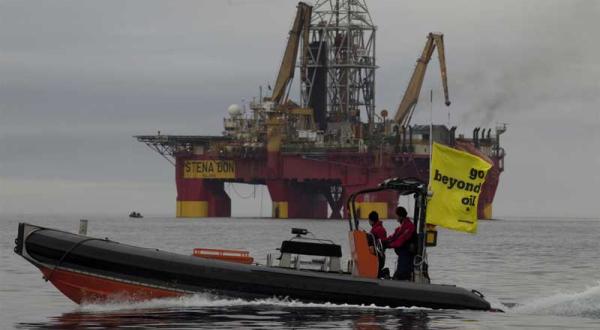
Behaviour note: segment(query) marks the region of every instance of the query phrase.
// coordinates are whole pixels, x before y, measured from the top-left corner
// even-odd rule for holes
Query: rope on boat
[[[44,277],[44,278],[46,282],[50,280],[54,272],[62,263],[66,257],[68,255],[77,247],[84,243],[88,241],[95,240],[99,240],[103,241],[108,239],[90,238],[86,238],[76,243],[63,254],[63,255],[54,266],[51,270],[47,277]]]
[[[424,252],[422,256],[420,255],[415,255],[413,259],[413,264],[416,269],[418,269],[430,282],[430,278],[428,272],[428,257],[426,252]]]
[[[424,264],[422,263],[427,263],[427,256],[425,255],[421,256],[419,255],[415,255],[413,261],[413,265],[416,267],[420,267]]]

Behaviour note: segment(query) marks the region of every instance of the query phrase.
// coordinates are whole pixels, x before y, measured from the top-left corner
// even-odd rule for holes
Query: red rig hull
[[[375,186],[386,179],[394,177],[415,177],[427,183],[429,175],[429,154],[418,154],[406,152],[394,153],[355,153],[329,152],[318,157],[310,157],[304,154],[255,154],[251,157],[218,157],[188,153],[180,153],[175,156],[177,195],[177,217],[187,218],[208,217],[231,217],[231,200],[226,190],[229,183],[240,183],[266,185],[273,203],[272,217],[276,218],[337,219],[348,216],[344,203],[350,195],[359,190]],[[493,165],[480,195],[478,207],[479,219],[490,219],[492,215],[492,206],[501,171],[499,159],[490,158],[475,148],[469,148],[467,143],[464,150],[484,158]],[[393,218],[398,199],[396,193],[386,193],[368,194],[358,201],[358,210],[360,218],[366,218],[371,211],[377,211],[381,218]],[[219,167],[232,169],[226,173],[218,173],[215,169]]]

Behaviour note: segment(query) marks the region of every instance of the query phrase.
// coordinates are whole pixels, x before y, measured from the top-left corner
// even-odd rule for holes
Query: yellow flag
[[[427,205],[426,222],[432,224],[459,231],[475,233],[477,228],[477,212],[478,198],[488,170],[491,168],[491,164],[480,158],[469,153],[434,143],[432,153],[432,163],[429,181],[429,186],[433,194]]]

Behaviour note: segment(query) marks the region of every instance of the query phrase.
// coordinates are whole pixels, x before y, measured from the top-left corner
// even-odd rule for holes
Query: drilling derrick
[[[504,151],[499,143],[499,137],[507,128],[501,127],[492,135],[491,129],[476,128],[471,139],[461,134],[456,137],[456,127],[441,125],[412,125],[409,120],[416,107],[427,64],[437,46],[439,55],[446,100],[449,105],[442,34],[429,34],[425,48],[419,59],[396,116],[388,116],[388,110],[375,113],[376,29],[364,0],[316,0],[312,6],[302,2],[298,3],[292,25],[287,35],[283,56],[270,95],[263,95],[263,91],[248,104],[242,106],[234,104],[227,109],[223,134],[219,136],[144,135],[135,137],[174,164],[177,190],[177,217],[229,217],[231,213],[231,200],[226,189],[232,182],[266,186],[272,201],[272,218],[329,218],[338,219],[347,214],[344,203],[353,192],[374,186],[391,177],[415,177],[427,182],[429,174],[429,148],[431,140],[470,152],[484,158],[493,165],[480,194],[478,209],[480,218],[491,218],[491,205],[503,167]],[[360,195],[356,202],[358,216],[365,219],[371,211],[377,211],[381,219],[393,217],[399,196],[393,192]],[[298,96],[289,95],[294,77],[299,78],[300,92]]]
[[[364,0],[320,0],[315,3],[309,32],[309,45],[304,45],[306,54],[301,62],[302,82],[301,94],[303,106],[314,109],[316,120],[320,129],[326,132],[326,137],[332,142],[343,144],[353,144],[362,135],[361,114],[368,123],[368,127],[372,130],[375,113],[375,73],[376,69],[375,48],[376,29]]]

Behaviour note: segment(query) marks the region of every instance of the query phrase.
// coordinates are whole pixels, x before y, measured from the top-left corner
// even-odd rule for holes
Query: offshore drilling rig
[[[390,177],[415,177],[428,181],[430,140],[464,150],[483,158],[493,165],[484,184],[479,200],[478,211],[480,219],[492,218],[492,205],[500,174],[504,168],[504,150],[500,145],[500,135],[506,131],[506,125],[488,129],[474,128],[472,137],[456,136],[456,128],[443,125],[412,125],[411,120],[419,95],[428,63],[437,48],[446,105],[450,105],[447,83],[443,34],[430,33],[401,102],[393,116],[386,110],[375,113],[375,75],[377,67],[375,53],[376,29],[364,0],[317,0],[313,6],[299,2],[278,74],[269,95],[261,95],[249,104],[249,110],[238,105],[229,106],[222,136],[202,136],[158,135],[135,136],[175,165],[177,192],[177,217],[230,217],[231,201],[224,188],[225,182],[266,185],[272,200],[272,217],[277,218],[341,218],[346,211],[343,206],[348,196],[358,190],[373,186]],[[365,195],[357,204],[360,217],[366,218],[370,211],[377,211],[383,219],[392,216],[399,197],[393,193]],[[290,91],[296,71],[299,76],[300,94],[296,101],[290,99]]]

